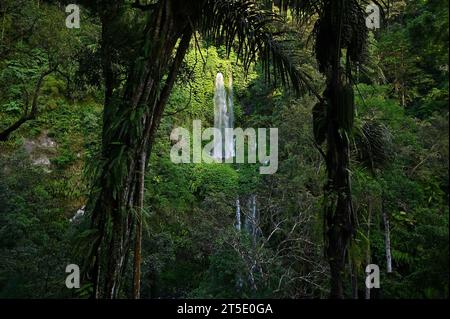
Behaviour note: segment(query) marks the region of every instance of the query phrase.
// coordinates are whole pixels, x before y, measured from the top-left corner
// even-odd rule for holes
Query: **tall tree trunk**
[[[386,261],[386,265],[387,273],[392,273],[392,263],[391,248],[390,233],[390,229],[389,218],[386,211],[384,203],[384,198],[382,198],[382,214],[384,226],[385,243]]]
[[[354,261],[352,259],[350,262],[351,279],[352,291],[352,298],[357,300],[359,298],[358,293],[358,286],[357,269]]]
[[[366,266],[370,264],[371,264],[371,253],[370,236],[372,213],[372,209],[371,200],[369,197],[368,206],[367,226],[367,239],[366,258]],[[369,300],[371,297],[371,289],[367,287],[365,287],[365,299]]]
[[[142,152],[140,160],[140,174],[138,182],[139,189],[138,194],[138,206],[136,210],[136,222],[134,256],[133,279],[133,299],[139,299],[140,297],[141,264],[142,224],[144,205],[145,178],[146,164],[146,153]]]
[[[327,73],[327,86],[324,96],[328,100],[327,123],[327,150],[326,155],[327,183],[325,187],[325,193],[327,200],[325,208],[326,237],[327,245],[326,254],[330,265],[331,281],[330,299],[344,299],[344,291],[343,282],[348,248],[354,232],[355,223],[352,202],[352,197],[349,171],[350,165],[349,161],[350,153],[348,136],[339,118],[339,114],[343,111],[343,89],[348,75],[341,65],[342,49],[341,32],[345,9],[344,5],[345,1],[329,1],[326,7],[325,17],[332,19],[331,24],[337,27],[331,36],[332,40],[328,49],[331,64]]]
[[[330,297],[340,299],[344,296],[343,280],[347,253],[349,243],[354,232],[354,220],[350,187],[349,181],[350,177],[348,172],[349,166],[349,150],[347,138],[341,136],[335,124],[331,121],[329,128],[328,142],[327,161],[328,177],[327,190],[328,201],[325,212],[327,228],[327,254],[330,266],[331,276],[331,288]]]
[[[143,176],[154,136],[175,80],[177,73],[188,48],[192,32],[186,21],[177,21],[178,7],[173,5],[175,1],[160,1],[149,19],[150,23],[147,27],[141,54],[131,69],[121,97],[113,95],[113,81],[106,76],[106,91],[103,134],[103,161],[97,182],[96,192],[91,195],[90,202],[92,209],[92,228],[98,233],[91,258],[93,267],[91,271],[94,284],[95,298],[118,298],[125,257],[129,253],[133,236],[133,228],[136,227],[133,296],[139,298],[140,274],[141,227],[144,189]],[[109,58],[107,54],[104,58],[108,64]],[[173,53],[180,39],[174,58]]]

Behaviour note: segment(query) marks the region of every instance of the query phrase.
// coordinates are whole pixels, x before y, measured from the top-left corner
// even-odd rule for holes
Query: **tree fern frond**
[[[364,165],[373,170],[376,168],[380,168],[393,158],[392,143],[392,136],[388,128],[381,123],[371,120],[361,121],[360,125],[355,127],[355,140],[357,159]]]

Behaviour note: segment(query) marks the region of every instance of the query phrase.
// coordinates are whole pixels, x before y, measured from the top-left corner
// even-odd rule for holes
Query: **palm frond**
[[[214,41],[225,45],[228,55],[234,47],[238,57],[243,61],[244,70],[248,70],[251,65],[259,59],[262,61],[267,79],[275,84],[279,81],[283,86],[292,88],[297,93],[308,90],[314,92],[311,82],[311,78],[304,72],[295,67],[292,59],[282,42],[276,39],[270,29],[272,23],[280,20],[279,16],[267,10],[260,9],[254,1],[250,0],[208,0],[203,8],[203,12],[199,19],[199,28],[205,37]]]
[[[284,5],[279,5],[280,10],[285,10],[285,8],[291,9],[294,14],[294,17],[299,21],[309,20],[315,16],[313,15],[320,15],[322,11],[324,6],[325,0],[283,0]],[[277,5],[277,1],[274,1],[275,5]]]
[[[366,7],[372,3],[376,4],[380,9],[382,18],[385,14],[385,9],[388,8],[388,2],[381,0],[344,0],[340,1],[334,0],[284,0],[281,2],[288,4],[283,7],[288,7],[297,21],[303,23],[315,19],[314,35],[316,56],[319,63],[320,70],[324,72],[331,62],[327,59],[330,57],[328,50],[330,49],[331,39],[340,39],[340,47],[347,50],[348,61],[359,64],[365,61],[367,51],[366,50],[367,31],[366,20]],[[339,32],[339,38],[335,35]]]
[[[307,19],[311,19],[315,15],[320,15],[323,11],[326,4],[337,0],[273,0],[274,4],[279,6],[281,10],[285,10],[285,8],[291,9],[297,19],[298,20]],[[382,17],[384,17],[386,10],[389,6],[389,1],[383,0],[355,0],[354,3],[358,5],[361,9],[365,9],[369,4],[373,3],[379,7]]]

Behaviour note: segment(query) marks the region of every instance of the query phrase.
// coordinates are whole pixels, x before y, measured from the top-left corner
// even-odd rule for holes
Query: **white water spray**
[[[233,139],[225,139],[225,129],[234,127],[233,95],[232,83],[232,79],[230,76],[228,96],[225,87],[223,74],[219,72],[216,77],[215,83],[214,106],[214,127],[219,130],[221,134],[214,136],[214,147],[212,153],[212,157],[218,160],[228,159],[233,157],[235,155]]]

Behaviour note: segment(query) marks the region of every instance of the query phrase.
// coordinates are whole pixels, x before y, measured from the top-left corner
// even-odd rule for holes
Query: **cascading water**
[[[214,128],[218,130],[220,134],[214,134],[214,146],[212,150],[211,156],[218,161],[221,162],[225,159],[231,158],[235,156],[234,142],[233,138],[226,138],[225,131],[226,128],[234,128],[233,92],[233,85],[231,75],[229,79],[228,95],[225,87],[223,74],[218,72],[215,81],[214,106]],[[236,200],[236,221],[235,226],[237,231],[241,233],[241,211],[239,197]],[[244,282],[240,273],[238,270],[237,277],[237,288],[238,290],[242,289]]]
[[[214,106],[214,127],[219,131],[214,136],[214,146],[210,155],[219,162],[231,158],[235,156],[235,142],[233,138],[226,138],[225,131],[226,128],[234,128],[233,92],[233,85],[231,75],[229,79],[228,90],[228,95],[224,82],[223,74],[218,72],[215,81]],[[249,199],[249,212],[246,216],[244,225],[246,230],[252,238],[254,250],[256,246],[258,232],[257,228],[258,222],[256,203],[256,195],[252,195]],[[236,200],[235,225],[236,230],[240,233],[242,231],[241,224],[241,207],[239,197]],[[253,259],[248,279],[252,288],[256,290],[254,274],[260,270],[255,258]],[[244,282],[242,274],[239,270],[237,275],[237,290],[242,289]]]
[[[228,112],[229,118],[228,127],[230,128],[234,128],[234,111],[233,106],[234,108],[233,99],[233,82],[232,77],[230,74],[228,89],[229,87],[228,96]],[[229,143],[231,147],[230,149],[232,150],[232,156],[235,156],[234,149],[234,141],[231,141],[231,143]]]
[[[239,198],[237,199],[236,200],[236,222],[235,226],[237,231],[240,232],[241,230],[241,213],[240,202]]]
[[[234,143],[233,139],[225,139],[225,128],[233,128],[234,124],[233,98],[232,81],[231,76],[229,82],[229,87],[228,96],[225,87],[223,74],[219,72],[216,77],[215,83],[214,106],[214,127],[219,130],[221,134],[214,136],[214,147],[212,153],[212,157],[218,160],[228,159],[233,157],[235,153],[234,150]]]

